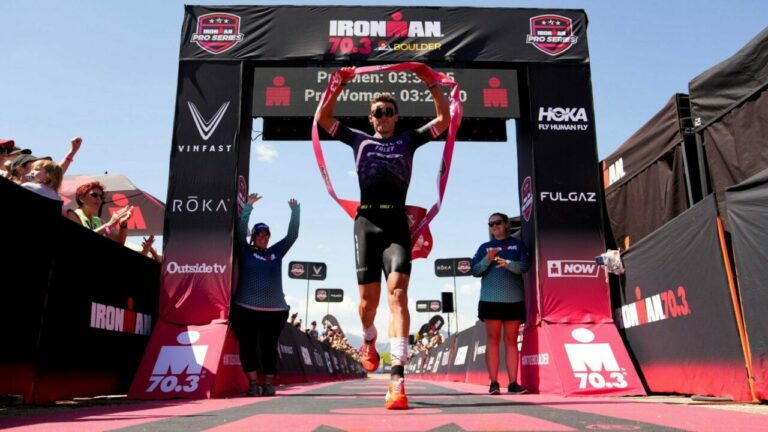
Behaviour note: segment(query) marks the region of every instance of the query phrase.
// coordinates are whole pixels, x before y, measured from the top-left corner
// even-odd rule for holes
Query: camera
[[[604,267],[607,273],[611,273],[615,274],[620,275],[624,273],[624,267],[618,250],[607,250],[606,252],[599,255],[595,258],[595,263]]]

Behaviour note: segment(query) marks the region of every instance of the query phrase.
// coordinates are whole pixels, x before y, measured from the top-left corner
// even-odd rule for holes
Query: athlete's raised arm
[[[342,74],[342,85],[338,86],[331,96],[327,103],[320,108],[315,118],[317,122],[325,131],[330,133],[330,129],[337,120],[333,117],[333,113],[337,99],[343,89],[345,84],[354,78],[354,72],[351,74]],[[354,71],[354,67],[347,67],[340,69],[343,71]]]

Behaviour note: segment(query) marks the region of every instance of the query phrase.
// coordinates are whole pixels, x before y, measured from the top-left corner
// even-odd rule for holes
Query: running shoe
[[[376,338],[371,341],[364,341],[364,343],[360,349],[361,355],[361,359],[362,367],[367,371],[372,372],[378,369],[380,358],[375,346]]]
[[[510,394],[514,394],[518,395],[520,394],[524,394],[528,392],[527,389],[526,389],[515,382],[513,382],[509,384],[508,389],[508,393]]]
[[[269,383],[265,383],[261,388],[261,395],[266,397],[271,396],[275,396],[276,392],[275,388]]]
[[[401,378],[395,381],[390,381],[387,393],[385,399],[385,408],[392,410],[404,410],[408,409],[408,400],[405,393],[404,379]]]
[[[499,395],[500,393],[500,386],[498,382],[496,381],[492,381],[489,388],[488,393],[491,395]]]
[[[253,397],[257,397],[261,395],[261,389],[258,383],[251,383],[249,388],[246,393],[247,396]]]

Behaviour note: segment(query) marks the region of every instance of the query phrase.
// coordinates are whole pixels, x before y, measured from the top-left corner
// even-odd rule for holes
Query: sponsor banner
[[[626,270],[626,280],[623,290],[624,303],[615,312],[618,324],[624,331],[630,348],[639,365],[649,389],[654,392],[726,396],[739,401],[751,400],[745,368],[745,360],[717,232],[715,198],[711,196],[697,204],[636,244],[623,257]],[[668,365],[686,365],[674,371]],[[706,338],[693,336],[706,333]]]
[[[222,323],[197,326],[176,325],[163,321],[158,321],[139,369],[128,394],[131,399],[168,399],[175,398],[194,399],[209,398],[217,375],[228,325]]]
[[[462,258],[448,258],[435,260],[435,273],[437,277],[443,277],[472,276],[471,269],[472,258],[468,257]]]
[[[526,174],[522,183],[521,194],[523,218],[533,211],[537,212],[536,222],[537,236],[536,271],[539,281],[535,297],[527,296],[532,300],[538,297],[538,301],[528,301],[529,317],[534,313],[551,322],[611,322],[611,316],[608,286],[599,266],[594,263],[594,258],[605,250],[602,229],[602,216],[598,173],[596,168],[597,156],[589,70],[587,65],[538,65],[529,65],[529,75],[531,95],[531,124],[521,134],[524,140],[529,139],[534,151],[533,169],[536,175]],[[523,233],[524,241],[529,237],[524,223]]]
[[[309,343],[306,339],[306,335],[298,330],[294,327],[286,323],[278,341],[278,356],[277,369],[279,372],[279,379],[281,384],[287,384],[305,382],[305,365],[308,360],[311,366],[312,359],[308,349]]]
[[[325,280],[327,273],[327,267],[326,263],[318,262],[313,262],[291,261],[288,267],[288,276],[293,279],[318,280]]]
[[[540,326],[525,329],[521,357],[521,385],[541,393],[552,393],[569,395],[644,395],[645,391],[614,324],[550,324],[544,323]]]
[[[416,311],[421,312],[434,313],[442,311],[442,303],[438,300],[420,300],[416,302]]]
[[[319,58],[359,61],[411,61],[415,56],[430,61],[450,61],[519,62],[588,61],[588,50],[586,32],[587,18],[582,10],[544,10],[497,8],[350,7],[222,7],[186,6],[180,53],[180,59],[241,59],[269,61],[315,60]]]
[[[318,302],[334,302],[336,303],[343,302],[344,296],[344,292],[342,289],[326,288],[320,288],[315,291],[315,300]]]
[[[179,81],[170,166],[170,179],[166,209],[164,260],[161,287],[161,319],[182,324],[204,324],[228,316],[231,293],[233,240],[232,235],[238,207],[237,191],[245,186],[237,174],[239,150],[235,144],[240,141],[240,114],[238,109],[243,81],[240,65],[228,63],[193,64],[182,62],[179,66]]]

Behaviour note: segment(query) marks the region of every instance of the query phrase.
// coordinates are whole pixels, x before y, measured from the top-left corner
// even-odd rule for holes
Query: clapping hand
[[[251,205],[256,204],[254,203],[263,198],[263,196],[261,196],[256,193],[252,193],[248,195],[247,199],[247,203]]]

